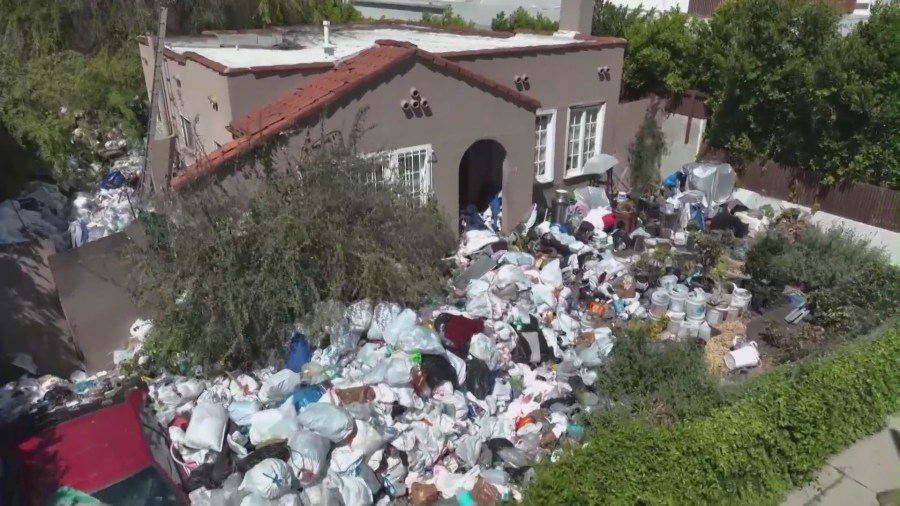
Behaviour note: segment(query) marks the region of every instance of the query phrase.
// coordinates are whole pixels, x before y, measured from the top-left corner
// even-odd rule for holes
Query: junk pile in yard
[[[136,152],[124,153],[112,162],[94,190],[85,192],[63,193],[57,185],[39,181],[30,182],[20,197],[0,202],[0,245],[28,242],[36,238],[53,240],[58,252],[109,236],[123,230],[133,218],[133,211],[138,209],[138,196],[135,188],[139,182],[143,164],[143,156]]]
[[[457,256],[458,269],[442,306],[417,310],[388,302],[357,301],[344,309],[342,318],[331,323],[329,346],[312,350],[301,327],[290,336],[282,367],[237,372],[210,379],[188,373],[146,379],[158,422],[169,431],[172,458],[181,466],[192,504],[205,505],[383,505],[404,497],[415,506],[438,504],[490,505],[519,499],[537,461],[558,459],[565,444],[581,444],[583,416],[608,404],[593,385],[615,346],[617,327],[633,320],[644,320],[660,340],[710,340],[730,326],[727,345],[718,347],[714,359],[725,376],[760,365],[758,346],[735,334],[752,298],[740,285],[741,238],[730,251],[734,280],[713,279],[695,265],[697,235],[710,228],[726,228],[743,238],[767,227],[765,217],[726,200],[734,183],[727,166],[702,166],[685,169],[699,172],[699,189],[679,191],[678,181],[668,197],[634,201],[622,193],[611,199],[602,189],[590,187],[559,195],[540,221],[537,209],[509,235],[498,234],[469,218]],[[104,378],[34,379],[32,374],[0,391],[0,402],[24,411],[40,404],[66,404],[101,391]],[[141,346],[153,323],[139,320],[133,325],[130,349],[117,351],[116,362],[141,359]]]

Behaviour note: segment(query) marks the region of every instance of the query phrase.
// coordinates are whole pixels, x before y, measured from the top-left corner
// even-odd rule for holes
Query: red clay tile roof
[[[441,57],[456,59],[472,59],[476,58],[556,53],[587,49],[625,47],[626,41],[621,38],[575,34],[575,41],[541,46],[527,46],[438,53]],[[333,68],[333,63],[323,62],[231,68],[191,51],[179,53],[167,48],[163,51],[166,57],[183,65],[190,60],[207,67],[222,75],[236,75],[249,74],[262,75],[310,70],[319,70]],[[422,30],[463,35],[502,38],[510,38],[519,33],[526,33],[551,36],[555,32],[531,30],[520,30],[516,32],[504,32],[473,28],[438,27],[416,22],[397,20],[356,21],[346,26],[358,29],[377,29],[387,26],[397,29]],[[214,39],[217,34],[278,32],[289,33],[290,28],[274,27],[270,29],[254,30],[235,30],[205,31],[201,36]],[[140,44],[149,45],[150,37],[142,36],[137,38]]]
[[[230,124],[232,131],[243,136],[224,145],[175,176],[170,184],[174,190],[178,190],[203,177],[214,172],[224,163],[236,158],[261,142],[278,134],[296,122],[319,113],[327,105],[346,96],[372,80],[396,68],[402,63],[414,57],[433,65],[440,71],[530,110],[537,110],[542,106],[539,101],[514,89],[419,48],[409,43],[386,40],[378,40],[375,47],[362,51],[304,86]]]

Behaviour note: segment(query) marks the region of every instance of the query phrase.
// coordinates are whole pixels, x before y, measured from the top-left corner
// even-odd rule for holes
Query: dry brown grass
[[[742,336],[746,335],[746,324],[742,319],[724,322],[716,326],[720,333],[710,338],[705,347],[705,353],[708,366],[711,373],[715,376],[720,378],[726,376],[729,371],[725,366],[723,358],[730,350],[732,345],[733,339],[737,336]]]

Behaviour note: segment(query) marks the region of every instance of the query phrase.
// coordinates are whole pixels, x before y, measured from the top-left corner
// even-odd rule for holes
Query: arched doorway
[[[459,209],[461,214],[473,209],[482,214],[490,207],[493,200],[502,193],[503,169],[507,157],[506,149],[497,141],[490,139],[482,139],[473,143],[465,152],[461,159],[459,166]]]

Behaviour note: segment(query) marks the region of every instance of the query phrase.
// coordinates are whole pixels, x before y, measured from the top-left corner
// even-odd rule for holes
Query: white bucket
[[[702,322],[699,328],[698,337],[705,342],[709,340],[711,336],[712,332],[710,325],[705,322]]]
[[[692,320],[703,320],[705,317],[706,303],[710,296],[701,290],[697,290],[690,294],[689,294],[685,302],[685,311],[687,319]]]
[[[660,287],[664,288],[666,291],[670,291],[678,282],[678,277],[674,275],[664,275],[659,278]]]
[[[669,290],[670,301],[669,306],[669,310],[675,312],[680,312],[684,311],[685,301],[688,295],[689,291],[687,287],[683,285],[676,285]]]
[[[725,317],[725,313],[727,312],[727,308],[715,307],[708,307],[706,314],[706,320],[709,325],[713,326],[717,325],[723,321]]]
[[[658,289],[651,294],[651,302],[650,311],[651,315],[658,319],[660,317],[665,313],[670,301],[670,295],[663,289]]]
[[[686,330],[686,337],[697,338],[699,334],[700,322],[693,320],[685,320],[681,325],[681,330]]]
[[[733,306],[729,306],[727,310],[725,321],[730,321],[737,320],[740,316],[740,308]]]
[[[756,341],[749,343],[745,346],[730,352],[723,357],[725,365],[729,370],[734,370],[738,369],[758,366],[760,363],[760,356],[757,347]]]
[[[740,288],[735,288],[732,293],[732,297],[730,306],[738,308],[740,314],[742,314],[748,307],[752,297],[751,293],[748,290]]]
[[[681,247],[687,245],[687,236],[685,232],[676,232],[673,236],[672,243],[677,246]]]
[[[667,329],[666,329],[669,333],[677,335],[684,319],[684,313],[678,312],[668,312],[667,315],[669,318]]]

